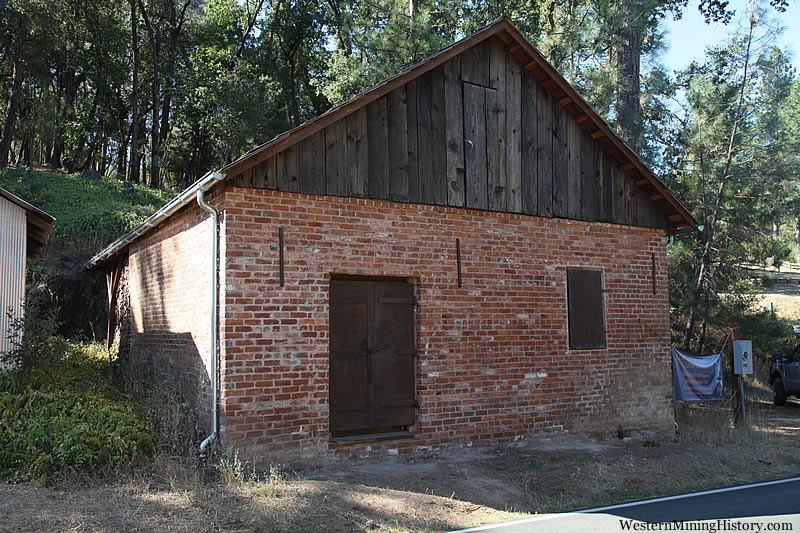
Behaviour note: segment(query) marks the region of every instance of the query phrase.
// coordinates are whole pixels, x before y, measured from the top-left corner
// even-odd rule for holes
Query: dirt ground
[[[153,464],[122,476],[99,480],[73,479],[46,486],[35,483],[0,485],[0,531],[216,531],[239,532],[272,531],[442,531],[519,517],[524,514],[563,511],[682,492],[800,475],[800,401],[793,400],[781,408],[768,403],[764,384],[752,383],[748,390],[747,421],[738,428],[731,427],[727,403],[681,404],[677,411],[680,433],[660,441],[622,440],[595,441],[570,438],[523,443],[502,447],[458,450],[412,462],[341,465],[302,471],[274,468],[269,472],[250,474],[246,464],[231,462],[214,469],[167,457],[157,457]]]

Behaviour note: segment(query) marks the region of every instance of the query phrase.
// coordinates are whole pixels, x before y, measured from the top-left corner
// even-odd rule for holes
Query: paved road
[[[578,531],[584,533],[620,531],[658,531],[659,529],[635,529],[633,524],[652,523],[672,523],[676,521],[692,522],[685,530],[700,531],[768,531],[768,524],[790,524],[772,530],[800,532],[800,477],[791,479],[701,492],[579,511],[572,513],[542,515],[514,521],[487,525],[461,531],[478,532],[505,533]]]

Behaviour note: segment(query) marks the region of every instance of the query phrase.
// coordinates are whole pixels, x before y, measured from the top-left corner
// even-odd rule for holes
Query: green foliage
[[[753,354],[765,361],[769,361],[774,351],[785,350],[796,345],[797,341],[792,326],[796,321],[778,318],[766,310],[753,312],[749,311],[742,313],[732,313],[729,318],[731,322],[739,324],[740,338],[753,340]]]
[[[124,193],[124,183],[113,179],[88,180],[80,175],[8,169],[0,169],[0,186],[28,201],[56,218],[50,238],[51,245],[57,245],[60,251],[75,256],[90,255],[106,244],[135,227],[169,200],[171,193],[150,189],[141,185],[133,185],[131,193]]]
[[[21,317],[15,317],[9,308],[9,330],[4,332],[12,347],[11,351],[0,353],[0,362],[9,367],[13,367],[18,372],[25,375],[48,368],[51,364],[61,358],[66,349],[66,342],[56,334],[59,326],[57,319],[58,309],[50,304],[51,298],[49,292],[41,289],[45,275],[34,263],[29,263],[26,274],[26,284],[32,286],[26,293]]]
[[[144,419],[136,412],[130,399],[118,391],[110,381],[106,352],[95,345],[68,343],[65,353],[53,357],[50,366],[25,374],[16,372],[0,377],[0,478],[12,482],[34,479],[48,480],[72,472],[99,472],[118,469],[154,452],[154,439]]]

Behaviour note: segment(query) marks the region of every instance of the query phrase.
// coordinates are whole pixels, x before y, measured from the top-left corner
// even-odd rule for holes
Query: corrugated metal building
[[[54,221],[53,217],[0,187],[0,312],[0,353],[10,351],[16,342],[12,336],[11,326],[14,320],[22,316],[22,307],[25,295],[25,259],[36,255],[46,243]]]

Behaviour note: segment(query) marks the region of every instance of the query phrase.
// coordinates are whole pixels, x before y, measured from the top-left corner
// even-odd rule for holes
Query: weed
[[[226,446],[216,463],[216,467],[224,484],[230,488],[240,487],[248,487],[258,494],[266,498],[274,498],[280,496],[282,487],[286,484],[286,476],[279,466],[272,464],[264,473],[259,474],[253,462],[240,458],[239,450],[231,446]]]
[[[226,446],[223,451],[216,465],[222,480],[227,485],[234,485],[238,483],[246,483],[254,480],[255,476],[255,468],[239,457],[239,450],[231,446]]]
[[[280,496],[281,492],[281,488],[285,485],[286,481],[285,475],[279,467],[271,464],[264,478],[257,486],[256,490],[261,495],[268,498],[274,498]]]

